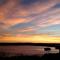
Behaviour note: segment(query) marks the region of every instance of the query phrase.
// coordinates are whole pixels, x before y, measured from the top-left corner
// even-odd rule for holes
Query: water
[[[22,55],[20,54],[25,55],[37,55],[41,56],[47,53],[48,52],[44,51],[44,48],[47,48],[44,46],[0,46],[0,54],[1,52],[8,53],[11,55]],[[59,51],[57,50],[58,51],[53,50],[56,48],[53,47],[49,47],[54,51],[50,51],[49,53],[53,52],[51,53],[55,52],[54,53]]]

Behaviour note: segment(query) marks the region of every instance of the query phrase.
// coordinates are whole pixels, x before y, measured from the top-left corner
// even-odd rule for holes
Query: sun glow
[[[20,42],[21,43],[22,42],[27,43],[25,42],[36,43],[60,43],[60,37],[52,37],[45,35],[47,36],[43,35],[33,35],[29,36],[26,36],[22,37],[24,36],[16,37],[0,37],[0,42],[8,42],[11,43],[9,42],[14,43]]]

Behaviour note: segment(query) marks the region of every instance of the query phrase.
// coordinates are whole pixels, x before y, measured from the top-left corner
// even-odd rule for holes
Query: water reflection
[[[48,47],[42,46],[0,46],[0,52],[9,53],[12,55],[17,55],[15,54],[22,55],[20,54],[27,55],[37,55],[41,56],[47,53],[59,53],[59,50],[58,50],[53,47],[49,47],[51,50],[49,51],[45,51],[44,48],[48,48]]]

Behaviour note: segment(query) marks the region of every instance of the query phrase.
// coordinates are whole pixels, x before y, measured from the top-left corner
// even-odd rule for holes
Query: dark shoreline
[[[60,43],[0,43],[0,46],[24,46],[28,45],[33,46],[42,46],[55,47],[60,47]]]

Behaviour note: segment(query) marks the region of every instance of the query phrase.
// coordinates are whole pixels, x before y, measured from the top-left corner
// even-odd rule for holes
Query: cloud
[[[32,25],[31,27],[19,28],[11,31],[12,33],[16,35],[17,34],[33,34],[36,30]]]
[[[54,9],[56,8],[52,9],[50,9],[52,10],[45,13],[42,15],[41,15],[40,19],[38,16],[38,21],[36,21],[36,25],[39,27],[44,27],[53,25],[60,24],[60,14],[59,16],[60,12],[60,9]]]
[[[19,16],[29,16],[33,14],[40,13],[41,13],[47,10],[56,4],[56,1],[52,0],[54,1],[50,0],[48,0],[48,3],[42,2],[44,3],[38,2],[37,2],[31,6],[27,5],[29,6],[25,6],[24,4],[24,6],[20,4],[19,5],[18,4],[19,8],[17,8],[18,12],[16,11],[15,10],[15,14],[12,15],[17,15],[14,17]],[[41,1],[43,0],[39,0],[37,1]]]
[[[23,1],[24,2],[22,5],[22,1],[21,3],[22,0],[18,0],[20,1],[16,0],[8,0],[4,5],[4,0],[0,3],[1,4],[3,5],[0,5],[0,29],[1,27],[0,32],[3,32],[5,34],[4,32],[9,31],[10,28],[14,26],[16,26],[14,27],[17,29],[15,30],[12,28],[10,32],[10,34],[14,35],[13,34],[12,32],[17,32],[15,33],[20,32],[24,32],[26,35],[26,33],[30,33],[30,31],[33,35],[35,31],[35,34],[37,30],[38,31],[37,27],[38,28],[44,27],[56,24],[60,24],[60,19],[59,21],[60,17],[59,19],[60,15],[59,17],[60,9],[58,9],[54,7],[59,1],[60,0],[47,0],[49,1],[45,0],[37,0],[39,1],[36,0],[38,2],[35,2],[35,0],[29,0],[29,1],[26,0],[25,3],[24,0]],[[17,24],[18,26],[20,23],[20,27],[23,27],[24,26],[25,27],[20,29],[18,28],[15,27],[18,27]],[[29,6],[26,5],[27,3],[28,5]],[[31,2],[33,1],[33,3]],[[23,26],[21,26],[22,24]]]
[[[8,20],[4,21],[5,25],[6,23],[8,27],[10,27],[17,24],[22,23],[26,23],[30,21],[31,20],[29,20],[26,18],[13,18],[11,19],[6,19]]]
[[[21,29],[16,31],[19,32],[27,32],[30,31],[28,32],[32,31],[36,30],[32,27],[28,27],[26,28]]]
[[[56,1],[55,0],[48,0],[48,2],[46,4],[45,1],[43,0],[43,3],[41,3],[42,2],[42,0],[38,0],[39,2],[37,2],[31,6],[28,5],[28,7],[26,6],[27,7],[23,6],[21,3],[20,4],[18,4],[19,2],[18,0],[8,0],[8,2],[4,6],[0,7],[1,13],[4,14],[6,16],[12,17],[13,16],[13,17],[16,17],[16,16],[28,16],[34,13],[41,13],[47,10],[56,4]],[[22,1],[22,0],[21,0]],[[34,1],[35,1],[35,0]],[[36,0],[37,1],[37,0]],[[28,2],[29,2],[29,1]]]

